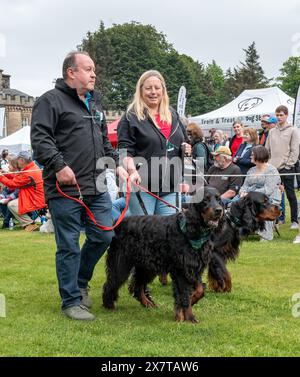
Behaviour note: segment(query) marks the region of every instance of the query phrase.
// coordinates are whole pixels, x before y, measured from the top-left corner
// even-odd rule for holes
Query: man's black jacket
[[[79,98],[76,90],[69,87],[63,80],[58,79],[54,89],[47,92],[38,99],[33,108],[31,131],[31,140],[34,157],[44,168],[43,175],[45,187],[45,195],[47,200],[60,196],[55,187],[56,183],[56,173],[67,165],[73,170],[83,195],[94,195],[98,194],[96,183],[98,177],[104,170],[98,159],[105,156],[113,158],[117,162],[118,156],[112,147],[107,136],[107,126],[100,102],[100,95],[93,91],[89,111],[83,101]],[[73,196],[78,196],[78,192],[74,186],[62,186],[63,191]]]

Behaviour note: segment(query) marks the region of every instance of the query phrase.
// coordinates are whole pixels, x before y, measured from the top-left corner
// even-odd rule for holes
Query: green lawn
[[[104,280],[104,271],[103,260],[98,264],[95,275],[91,283],[91,295],[94,300],[93,313],[98,317],[94,322],[86,323],[71,321],[61,315],[55,270],[55,247],[54,236],[36,232],[31,234],[21,231],[0,231],[0,293],[5,295],[7,303],[7,318],[0,318],[0,356],[300,356],[300,315],[297,319],[292,316],[292,295],[300,291],[300,245],[293,245],[292,241],[297,232],[289,230],[289,226],[284,224],[281,228],[281,237],[269,243],[259,243],[255,237],[243,244],[240,258],[229,266],[233,279],[233,291],[229,294],[216,294],[207,290],[205,298],[195,306],[194,311],[200,323],[196,325],[188,323],[177,323],[173,321],[173,302],[170,283],[165,287],[161,286],[157,279],[152,285],[152,293],[159,307],[153,310],[146,309],[128,295],[126,286],[121,291],[116,312],[107,312],[101,305],[101,291]]]

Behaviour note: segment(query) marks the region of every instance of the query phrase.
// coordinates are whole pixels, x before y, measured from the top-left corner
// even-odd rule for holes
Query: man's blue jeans
[[[110,243],[113,235],[113,231],[103,231],[96,227],[86,214],[84,208],[78,203],[69,199],[63,198],[50,199],[48,204],[54,226],[57,247],[56,258],[56,268],[60,294],[62,299],[62,309],[70,306],[79,305],[81,300],[81,294],[79,288],[86,288],[92,277],[94,269],[97,263],[106,250]],[[106,192],[98,195],[84,197],[84,202],[91,210],[98,224],[108,226],[112,226],[111,200],[109,194]],[[86,239],[81,249],[79,243],[82,220],[85,222]]]

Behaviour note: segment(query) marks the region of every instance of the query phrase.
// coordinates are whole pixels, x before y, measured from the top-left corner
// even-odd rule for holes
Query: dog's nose
[[[217,215],[221,215],[223,210],[221,207],[219,207],[215,209],[216,216]]]

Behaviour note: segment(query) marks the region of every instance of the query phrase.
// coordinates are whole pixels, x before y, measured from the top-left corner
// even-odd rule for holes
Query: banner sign
[[[297,95],[295,101],[294,116],[293,123],[296,127],[300,128],[300,83],[299,85]]]
[[[178,94],[177,111],[179,115],[180,116],[184,116],[185,112],[186,100],[186,88],[183,86],[181,86]]]

